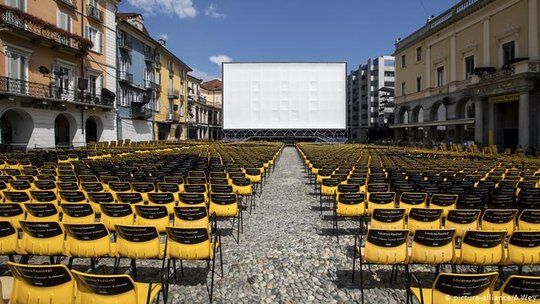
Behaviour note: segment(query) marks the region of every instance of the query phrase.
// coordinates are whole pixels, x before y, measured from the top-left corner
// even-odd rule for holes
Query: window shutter
[[[102,53],[102,35],[101,31],[98,31],[97,34],[97,40],[98,46],[97,51],[100,53]]]
[[[90,31],[89,26],[85,25],[84,28],[84,38],[89,39],[91,40],[90,33]]]

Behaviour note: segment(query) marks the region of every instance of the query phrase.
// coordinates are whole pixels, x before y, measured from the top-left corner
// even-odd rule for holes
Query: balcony
[[[149,80],[145,80],[144,83],[144,85],[145,89],[150,90],[154,90],[156,89],[156,85],[153,81]]]
[[[118,45],[119,49],[122,50],[130,52],[132,49],[132,45],[131,41],[126,38],[121,38],[120,40],[119,38]]]
[[[103,18],[102,19],[102,14],[98,7],[95,6],[91,4],[88,4],[87,7],[87,16],[97,21],[102,22]]]
[[[177,89],[169,88],[168,91],[168,98],[171,99],[175,99],[179,98],[179,90]]]
[[[179,114],[177,113],[168,113],[167,116],[167,121],[175,123],[179,122],[180,118]]]
[[[35,44],[40,43],[47,45],[54,49],[61,49],[77,55],[86,55],[93,46],[91,41],[73,33],[70,33],[42,19],[24,12],[18,9],[0,4],[0,30],[9,30],[4,32],[26,39]]]
[[[56,0],[57,2],[66,6],[72,9],[77,9],[77,5],[75,0]]]
[[[130,116],[131,118],[140,119],[145,119],[143,120],[150,119],[152,116],[152,112],[150,109],[144,108],[143,104],[141,103],[136,102],[132,102],[131,107],[131,111]]]
[[[114,93],[103,89],[102,95],[95,94],[74,90],[67,89],[41,83],[30,82],[23,80],[16,79],[0,76],[0,95],[9,96],[17,96],[30,98],[39,101],[53,101],[66,102],[83,105],[87,105],[111,108],[113,107],[115,98]]]
[[[150,50],[145,50],[144,53],[144,60],[147,62],[154,63],[155,61],[154,55],[152,51]]]
[[[133,74],[129,72],[125,71],[119,71],[119,81],[130,83],[134,82],[133,81]]]

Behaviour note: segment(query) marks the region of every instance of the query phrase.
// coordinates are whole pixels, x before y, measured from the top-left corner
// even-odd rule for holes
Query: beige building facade
[[[397,139],[417,143],[459,143],[473,140],[480,146],[496,145],[500,152],[504,149],[537,149],[540,142],[540,122],[538,113],[540,98],[538,87],[540,76],[538,17],[540,13],[539,0],[463,0],[440,15],[431,19],[422,27],[404,39],[397,39],[395,52],[396,62],[396,119],[393,127]]]

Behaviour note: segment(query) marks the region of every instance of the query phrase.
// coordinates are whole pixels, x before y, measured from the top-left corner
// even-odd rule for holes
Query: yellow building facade
[[[538,111],[539,97],[538,90],[540,65],[539,58],[540,32],[538,28],[538,18],[540,11],[538,0],[463,0],[440,15],[430,19],[425,25],[404,39],[397,39],[395,52],[396,64],[396,122],[393,126],[397,139],[417,143],[458,143],[474,141],[481,146],[496,145],[500,151],[520,147],[526,149],[537,149],[540,142],[540,127]]]
[[[160,40],[156,49],[160,64],[157,65],[158,72],[156,82],[159,88],[158,92],[159,96],[158,109],[154,115],[154,132],[156,140],[184,140],[188,138],[186,124],[187,118],[187,104],[188,72],[193,70],[167,49],[164,41]]]

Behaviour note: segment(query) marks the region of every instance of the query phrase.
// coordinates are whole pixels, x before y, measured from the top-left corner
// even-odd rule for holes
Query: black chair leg
[[[210,303],[212,303],[213,295],[214,275],[215,277],[215,255],[212,260],[212,267],[211,271],[212,273],[211,278],[210,295]]]
[[[136,261],[135,259],[131,259],[131,266],[133,275],[136,279],[137,275]]]

